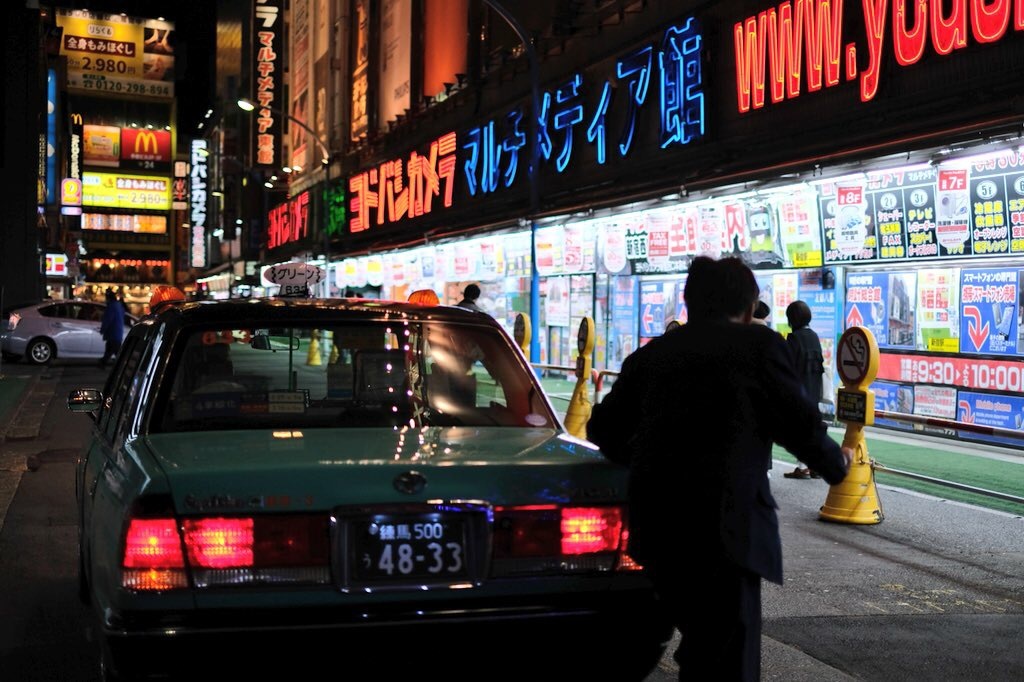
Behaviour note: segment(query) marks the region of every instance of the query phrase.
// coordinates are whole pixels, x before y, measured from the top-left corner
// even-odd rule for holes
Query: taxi
[[[628,535],[627,470],[606,460],[596,447],[567,433],[522,351],[494,319],[482,313],[425,302],[272,298],[235,301],[165,302],[131,329],[105,387],[72,390],[67,406],[93,419],[92,438],[76,465],[81,595],[92,610],[104,679],[183,678],[253,670],[300,674],[317,660],[333,666],[415,674],[421,679],[494,678],[521,667],[534,678],[589,673],[605,679],[642,679],[656,667],[672,635],[643,570],[624,552]]]

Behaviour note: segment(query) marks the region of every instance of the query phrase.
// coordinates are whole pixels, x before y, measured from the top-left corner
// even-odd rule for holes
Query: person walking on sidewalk
[[[484,312],[482,308],[476,303],[481,294],[481,289],[477,284],[472,283],[467,285],[463,293],[463,299],[456,304],[456,306],[479,312]]]
[[[710,671],[719,679],[759,682],[761,660],[761,580],[782,584],[782,549],[775,503],[766,474],[775,442],[820,472],[830,484],[843,481],[854,453],[831,439],[816,407],[804,394],[784,338],[769,328],[751,323],[759,289],[752,271],[737,257],[716,261],[702,256],[693,260],[684,291],[689,321],[676,330],[653,339],[627,357],[611,390],[593,409],[587,425],[587,438],[600,447],[605,458],[629,466],[629,553],[650,576],[668,616],[681,633],[681,644],[674,653],[683,680]]]
[[[821,402],[822,380],[825,371],[822,350],[819,337],[809,326],[812,314],[807,303],[801,300],[795,300],[787,306],[786,315],[791,331],[787,338],[787,342],[793,354],[794,364],[807,397],[817,406]],[[793,471],[783,474],[788,478],[810,479],[820,477],[814,469],[804,466],[797,466]]]
[[[107,363],[116,355],[123,341],[125,314],[125,308],[112,289],[108,288],[106,292],[106,306],[101,323],[100,331],[105,344],[104,354],[99,362],[99,367],[106,367]]]

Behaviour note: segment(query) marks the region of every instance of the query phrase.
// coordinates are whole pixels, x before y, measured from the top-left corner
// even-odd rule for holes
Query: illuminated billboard
[[[121,128],[112,126],[86,125],[82,126],[83,134],[83,152],[82,157],[84,165],[114,167],[118,167],[121,154]]]
[[[56,23],[62,30],[60,55],[67,58],[68,89],[166,99],[174,97],[174,76],[175,57],[174,24],[165,21],[128,17],[117,14],[102,14],[81,10],[56,9]]]
[[[83,177],[83,205],[91,207],[165,211],[170,209],[171,201],[170,191],[171,183],[170,177],[143,176],[115,173],[106,173],[84,172]]]

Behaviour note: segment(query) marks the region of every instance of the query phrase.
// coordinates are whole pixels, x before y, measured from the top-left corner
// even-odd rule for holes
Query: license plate
[[[430,512],[413,515],[377,515],[359,520],[354,524],[353,543],[354,549],[352,571],[356,580],[363,584],[425,583],[447,582],[467,578],[466,525],[464,519],[457,515]]]

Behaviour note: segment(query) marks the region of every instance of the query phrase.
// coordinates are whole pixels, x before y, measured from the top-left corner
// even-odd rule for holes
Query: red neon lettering
[[[927,37],[928,8],[927,3],[920,0],[909,0],[913,6],[912,12],[908,13],[906,7],[908,0],[893,0],[893,38],[895,59],[902,66],[909,66],[919,61],[923,54]],[[912,20],[913,28],[908,28],[908,20]]]
[[[1016,0],[1015,7],[1015,30],[1020,31],[1024,31],[1024,0]]]
[[[885,20],[887,0],[862,0],[867,41],[869,52],[869,66],[863,73],[860,87],[861,101],[866,102],[874,98],[878,90],[885,31]]]
[[[947,55],[955,49],[960,49],[965,47],[967,43],[967,0],[953,0],[951,11],[949,17],[943,17],[942,12],[943,2],[931,2],[931,18],[932,46],[939,55]]]
[[[763,12],[756,17],[750,17],[745,21],[734,26],[735,59],[738,108],[741,113],[748,112],[752,106],[756,109],[764,107],[765,47],[765,29],[766,13]]]
[[[1008,28],[1011,6],[1010,0],[993,0],[989,3],[984,0],[971,0],[971,22],[973,37],[980,43],[995,42],[1002,38]],[[1021,9],[1018,5],[1018,26],[1021,20],[1019,14]]]
[[[768,42],[771,77],[771,94],[773,102],[778,102],[787,97],[794,98],[800,94],[800,82],[802,66],[802,42],[800,38],[799,28],[803,23],[804,0],[796,0],[795,18],[790,2],[783,3],[779,8],[777,16],[774,9],[768,11]]]
[[[807,51],[808,91],[815,91],[821,89],[823,68],[826,86],[836,85],[839,81],[841,48],[842,0],[835,0],[833,12],[829,0],[819,0],[816,4],[812,1],[804,15],[804,35]]]

